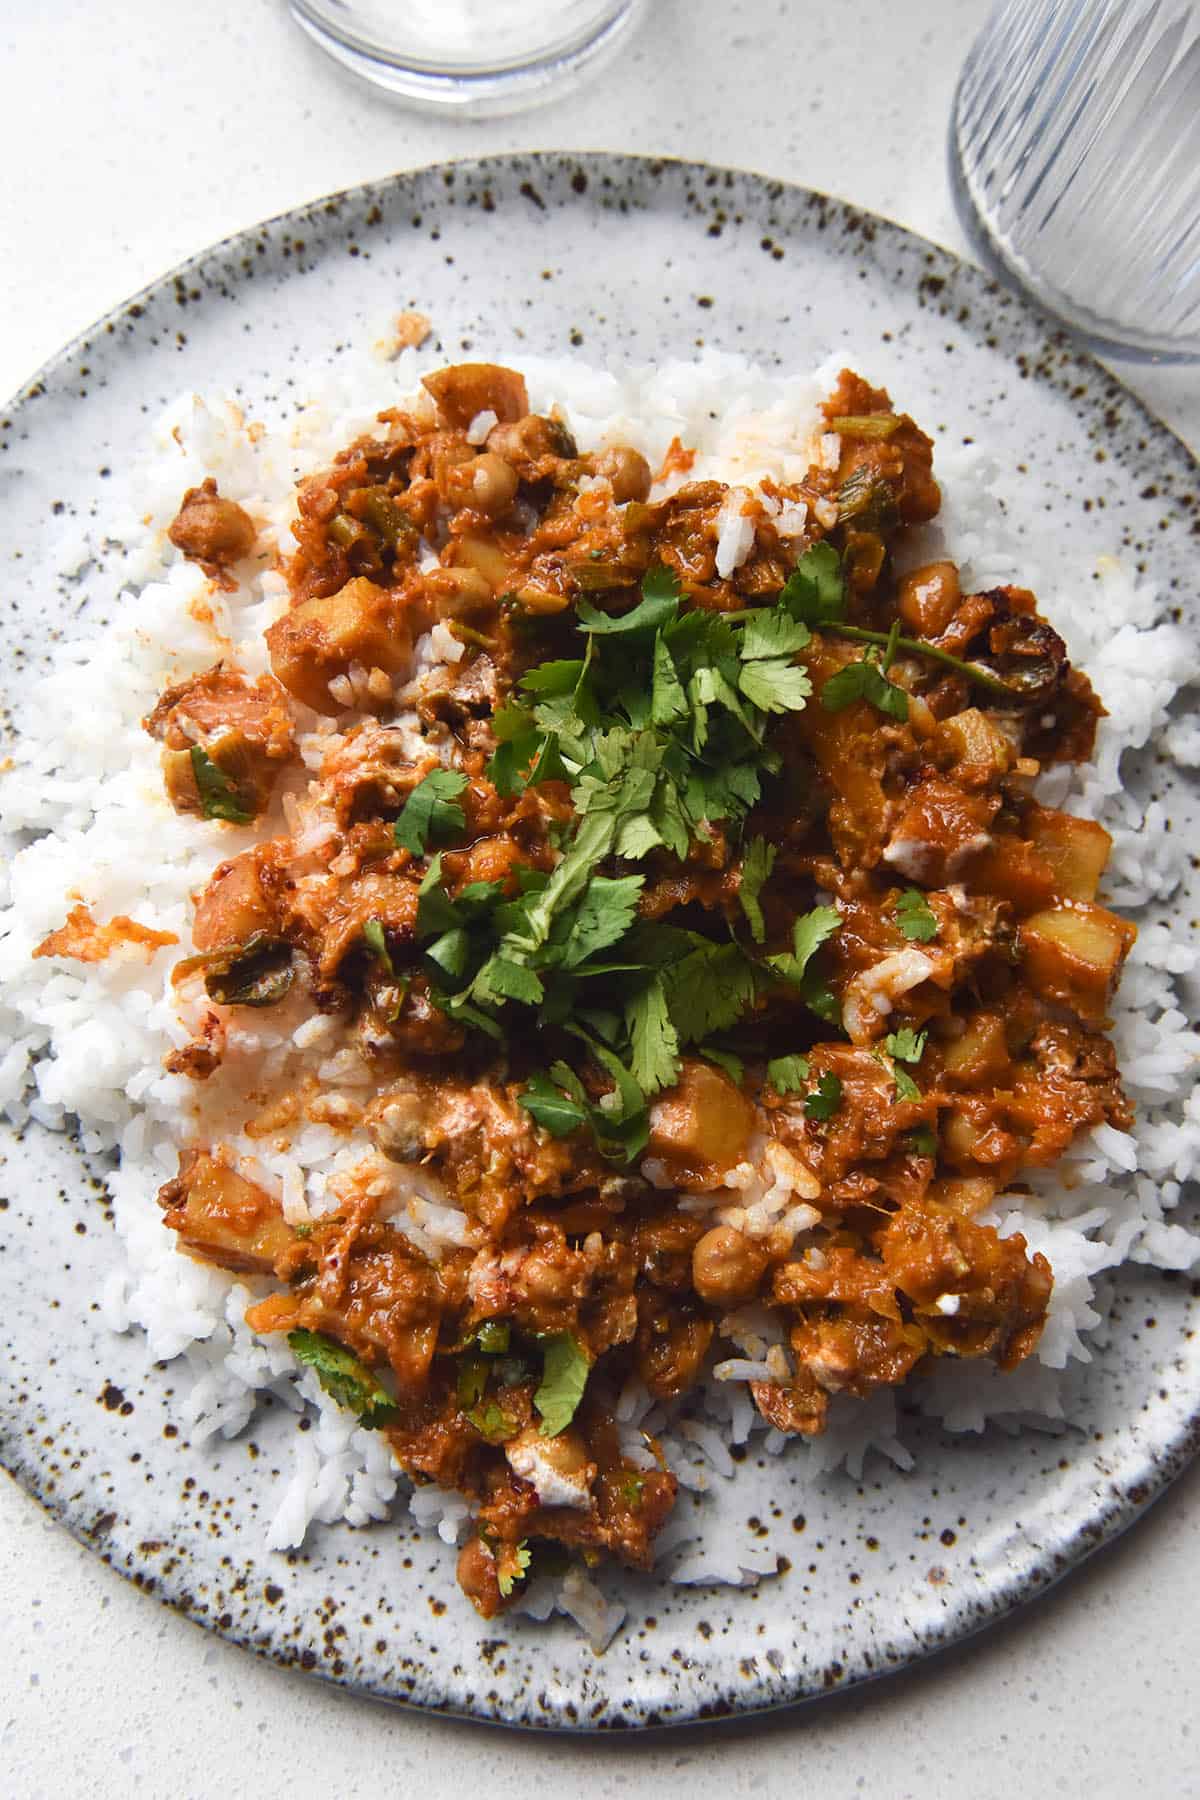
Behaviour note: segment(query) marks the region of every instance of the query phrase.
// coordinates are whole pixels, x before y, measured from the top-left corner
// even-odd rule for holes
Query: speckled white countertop
[[[1102,1800],[1200,1795],[1200,1761],[1190,1727],[1200,1648],[1200,1469],[1193,1469],[1123,1541],[1015,1618],[918,1672],[798,1713],[702,1732],[584,1742],[537,1739],[386,1710],[262,1664],[162,1610],[83,1551],[0,1476],[0,1789],[17,1800],[42,1796],[303,1796],[607,1796],[623,1790],[711,1796],[814,1794],[823,1800],[1076,1795]],[[0,395],[14,391],[63,341],[172,264],[243,225],[356,181],[448,157],[522,148],[606,148],[673,154],[748,167],[831,191],[963,250],[944,171],[944,139],[953,81],[987,0],[866,0],[835,10],[784,0],[650,0],[650,20],[617,65],[571,99],[515,120],[473,125],[410,116],[350,85],[293,28],[282,0],[55,0],[40,7],[3,6],[0,219]],[[1196,448],[1200,443],[1200,372],[1127,367],[1123,377]]]

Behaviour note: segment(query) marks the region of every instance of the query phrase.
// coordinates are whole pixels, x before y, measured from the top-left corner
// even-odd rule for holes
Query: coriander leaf
[[[799,1091],[809,1076],[808,1060],[798,1054],[769,1060],[767,1067],[768,1080],[778,1093],[782,1096]]]
[[[902,935],[911,942],[929,942],[937,936],[938,928],[937,919],[921,891],[910,887],[901,894],[895,905],[895,916]]]
[[[386,1423],[396,1411],[395,1402],[367,1367],[350,1351],[330,1336],[304,1329],[298,1329],[288,1333],[288,1343],[298,1360],[314,1369],[321,1387],[341,1405],[358,1414],[362,1424],[370,1429]]]
[[[842,921],[838,909],[834,906],[818,906],[797,918],[793,927],[793,947],[795,956],[803,972],[812,956],[823,943],[840,929]]]
[[[448,994],[433,991],[431,998],[435,1006],[454,1020],[482,1031],[496,1041],[502,1041],[504,1033],[496,1020],[480,1008],[471,1004],[464,994]]]
[[[866,697],[875,708],[886,715],[902,722],[908,720],[909,710],[909,696],[905,689],[890,681],[882,674],[878,674],[878,680],[870,685]]]
[[[503,1566],[499,1566],[497,1572],[497,1583],[502,1598],[508,1598],[512,1593],[515,1585],[522,1580],[530,1567],[531,1559],[531,1552],[526,1542],[522,1541],[515,1548]]]
[[[430,860],[426,873],[418,889],[418,906],[416,922],[416,934],[419,940],[437,937],[459,926],[460,920],[456,904],[440,885],[442,860],[440,852]]]
[[[680,1044],[696,1042],[732,1027],[751,1004],[756,994],[755,969],[738,944],[704,944],[662,972],[669,1012]]]
[[[544,997],[544,987],[538,975],[525,965],[497,951],[491,955],[479,970],[472,985],[472,997],[485,1005],[508,999],[527,1005],[537,1005]]]
[[[489,1401],[467,1413],[466,1417],[485,1440],[494,1444],[502,1443],[515,1436],[519,1427],[516,1421],[494,1401]]]
[[[909,1027],[904,1027],[900,1031],[886,1035],[883,1046],[893,1058],[907,1063],[918,1064],[923,1054],[928,1035],[926,1031],[916,1031]]]
[[[425,953],[453,983],[461,982],[469,965],[471,949],[471,940],[466,930],[459,926],[455,926],[443,933],[432,942],[425,946]]]
[[[525,1088],[518,1096],[518,1103],[546,1130],[556,1137],[565,1137],[587,1124],[588,1120],[585,1105],[561,1093],[546,1074],[539,1072],[531,1076]]]
[[[840,1106],[842,1097],[842,1084],[839,1078],[828,1072],[820,1076],[816,1087],[808,1094],[805,1104],[806,1117],[815,1121],[824,1122],[832,1118]]]
[[[200,798],[202,815],[206,819],[217,819],[240,825],[249,823],[253,815],[244,805],[237,789],[213,759],[197,743],[190,746],[190,758],[194,780]]]
[[[825,710],[837,713],[860,699],[866,701],[885,714],[903,722],[908,716],[908,695],[903,689],[888,681],[873,657],[879,653],[873,652],[865,659],[849,663],[826,681],[821,691],[820,702]]]
[[[795,920],[793,927],[793,952],[771,956],[766,959],[769,966],[780,976],[796,985],[804,983],[808,965],[815,951],[841,927],[841,916],[835,906],[818,906]]]
[[[363,927],[362,936],[375,959],[379,961],[390,975],[395,973],[382,922],[375,917],[367,920]]]
[[[534,1405],[541,1417],[539,1435],[546,1437],[558,1436],[569,1425],[583,1396],[590,1370],[590,1362],[581,1344],[570,1331],[558,1331],[543,1336],[543,1373],[541,1383],[534,1395]]]
[[[897,1099],[904,1101],[920,1101],[923,1097],[919,1086],[899,1063],[893,1062],[892,1071]]]
[[[747,662],[742,668],[738,678],[738,686],[743,695],[761,710],[770,713],[796,712],[803,709],[812,691],[811,681],[806,670],[797,665],[777,660]]]
[[[583,1085],[573,1070],[561,1059],[551,1065],[549,1073],[552,1081],[567,1092],[580,1106],[587,1106],[587,1099]]]
[[[663,842],[662,835],[648,813],[640,813],[624,820],[620,827],[613,847],[616,854],[628,860],[640,860]]]
[[[507,743],[528,734],[534,727],[533,713],[527,706],[510,699],[495,709],[490,720],[491,729],[498,743]]]
[[[411,851],[414,856],[424,855],[428,840],[453,836],[465,827],[465,814],[453,799],[467,787],[467,777],[459,771],[435,768],[411,792],[393,828],[396,845]]]
[[[576,969],[590,956],[616,942],[623,936],[636,914],[638,899],[644,884],[643,875],[632,875],[615,879],[597,876],[591,880],[574,909],[559,957],[560,965],[566,969]]]
[[[926,1156],[936,1156],[938,1146],[936,1133],[932,1128],[923,1126],[908,1132],[908,1143],[915,1154]]]
[[[644,1093],[651,1094],[673,1084],[679,1073],[678,1038],[668,1012],[666,993],[661,976],[657,976],[626,1004],[625,1015],[632,1047],[632,1076]]]
[[[671,652],[661,632],[655,639],[653,662],[650,719],[654,725],[669,726],[683,722],[689,715],[687,696],[678,674]]]
[[[520,686],[528,693],[549,697],[554,697],[574,694],[585,671],[585,662],[579,659],[545,661],[530,670],[520,679]]]
[[[771,874],[777,855],[776,847],[760,836],[752,840],[743,858],[738,896],[740,904],[749,924],[754,942],[762,944],[765,937],[765,924],[759,898],[762,889]]]
[[[745,1077],[745,1065],[743,1060],[733,1052],[717,1046],[702,1044],[696,1046],[696,1053],[718,1068],[736,1085],[740,1086]]]
[[[812,626],[843,619],[845,612],[844,582],[839,556],[830,544],[823,542],[812,547],[801,557],[784,586],[779,601],[794,618]]]
[[[656,630],[674,619],[678,610],[678,600],[675,594],[663,591],[646,596],[630,611],[621,615],[609,614],[601,611],[582,598],[576,604],[577,627],[583,632],[603,636],[626,634]]]
[[[664,563],[659,562],[649,567],[642,580],[642,595],[646,599],[680,598],[682,591],[680,582],[674,571]]]
[[[617,1491],[620,1497],[631,1510],[636,1510],[640,1507],[646,1484],[646,1474],[626,1470],[621,1472],[616,1482]]]
[[[802,985],[802,999],[807,1008],[826,1023],[840,1024],[841,1012],[836,996],[828,985],[817,977],[811,969],[805,975]]]
[[[806,624],[794,618],[783,608],[757,609],[735,616],[745,620],[739,647],[740,655],[743,661],[791,656],[808,645],[812,635]]]
[[[573,903],[587,885],[596,866],[610,852],[615,832],[615,821],[611,814],[601,813],[584,819],[544,890],[535,896],[522,927],[506,936],[502,943],[509,949],[536,951],[546,942],[557,914]]]

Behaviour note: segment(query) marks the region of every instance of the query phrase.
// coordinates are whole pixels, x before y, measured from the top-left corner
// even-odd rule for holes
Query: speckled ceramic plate
[[[451,1555],[400,1525],[315,1531],[303,1555],[270,1556],[262,1543],[296,1420],[274,1412],[235,1442],[193,1447],[172,1422],[172,1368],[145,1369],[142,1341],[105,1334],[91,1302],[114,1258],[102,1177],[69,1141],[35,1131],[0,1144],[0,1431],[4,1464],[76,1534],[157,1599],[262,1654],[380,1696],[509,1723],[567,1727],[631,1726],[718,1716],[814,1696],[913,1662],[1015,1607],[1129,1524],[1192,1453],[1200,1404],[1200,1345],[1190,1284],[1143,1272],[1121,1278],[1112,1338],[1091,1369],[1078,1428],[1062,1436],[953,1438],[914,1418],[905,1423],[917,1470],[804,1483],[804,1457],[748,1460],[709,1504],[716,1529],[776,1551],[781,1574],[748,1590],[627,1584],[632,1626],[598,1659],[566,1623],[480,1622],[455,1592]],[[541,155],[432,169],[308,207],[232,239],[165,278],[62,353],[0,421],[3,589],[10,669],[30,671],[77,601],[44,574],[56,512],[90,513],[149,413],[186,385],[234,387],[252,409],[284,394],[297,369],[328,358],[401,305],[430,313],[449,356],[513,342],[602,362],[648,359],[711,344],[778,365],[807,366],[844,336],[939,436],[984,438],[1003,460],[1035,470],[1028,505],[1053,508],[1065,555],[1121,549],[1179,587],[1195,561],[1194,467],[1185,449],[1120,386],[977,272],[901,229],[810,192],[723,170],[618,157]],[[1166,784],[1176,825],[1195,816],[1187,794]]]

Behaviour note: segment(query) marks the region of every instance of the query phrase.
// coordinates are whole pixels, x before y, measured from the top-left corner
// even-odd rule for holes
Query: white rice
[[[408,348],[385,370],[374,360],[313,375],[313,402],[286,426],[248,427],[231,401],[185,394],[166,411],[97,533],[123,560],[120,594],[84,575],[80,595],[108,618],[55,646],[51,672],[23,713],[1,794],[14,853],[0,888],[0,1112],[59,1131],[78,1117],[87,1151],[121,1153],[111,1186],[118,1243],[99,1305],[107,1329],[143,1332],[149,1360],[181,1359],[182,1416],[195,1438],[243,1431],[263,1394],[310,1414],[314,1428],[297,1434],[293,1470],[271,1498],[270,1546],[297,1546],[314,1523],[365,1525],[384,1516],[401,1488],[416,1522],[454,1545],[470,1530],[471,1503],[430,1486],[411,1490],[380,1439],[331,1402],[279,1338],[257,1339],[244,1325],[247,1284],[179,1254],[154,1202],[158,1185],[175,1170],[176,1147],[205,1132],[226,1138],[249,1172],[279,1193],[288,1219],[305,1220],[335,1203],[339,1179],[362,1165],[402,1227],[429,1256],[475,1235],[435,1182],[377,1158],[363,1136],[302,1122],[287,1141],[229,1133],[220,1108],[250,1062],[262,1086],[304,1061],[352,1108],[369,1078],[330,1018],[306,1018],[298,1001],[228,1025],[230,1083],[195,1084],[163,1071],[163,1052],[190,1039],[195,1004],[171,988],[170,969],[187,949],[192,900],[218,861],[253,842],[253,832],[177,816],[164,798],[156,748],[138,723],[166,684],[205,669],[222,653],[255,675],[266,667],[262,631],[286,606],[285,582],[265,562],[288,545],[294,484],[411,391],[426,360]],[[1100,1313],[1096,1278],[1126,1260],[1185,1270],[1200,1257],[1200,1241],[1169,1216],[1200,1164],[1200,1102],[1194,1086],[1198,1047],[1175,988],[1198,964],[1197,952],[1156,924],[1142,930],[1123,980],[1114,1039],[1139,1122],[1131,1134],[1100,1125],[1075,1147],[1056,1177],[1034,1175],[1030,1193],[999,1198],[989,1218],[1047,1253],[1056,1274],[1049,1320],[1036,1357],[1004,1377],[988,1366],[941,1361],[915,1389],[921,1407],[953,1430],[1065,1421]],[[1005,514],[1004,474],[978,446],[937,452],[946,505],[924,554],[946,547],[976,585],[1015,579],[1032,586],[1107,704],[1095,765],[1046,775],[1043,798],[1101,819],[1115,839],[1105,897],[1129,912],[1170,898],[1181,882],[1187,845],[1122,782],[1122,754],[1151,744],[1190,767],[1200,765],[1200,729],[1167,713],[1175,694],[1200,673],[1198,645],[1169,618],[1157,592],[1106,557],[1052,588],[1042,584],[1030,521]],[[871,367],[845,351],[811,375],[778,376],[724,356],[616,373],[522,357],[535,407],[562,406],[583,449],[632,441],[657,467],[675,436],[698,453],[688,478],[736,481],[720,520],[718,567],[729,574],[753,549],[754,525],[743,509],[762,475],[789,482],[838,450],[818,428],[815,406],[842,365]],[[616,1411],[632,1460],[647,1460],[644,1433],[657,1433],[683,1485],[697,1494],[736,1475],[729,1449],[754,1434],[770,1454],[789,1449],[816,1476],[844,1467],[856,1478],[871,1453],[910,1467],[890,1389],[864,1403],[834,1402],[828,1434],[805,1447],[764,1426],[745,1385],[789,1369],[780,1323],[760,1307],[730,1317],[708,1384],[674,1419],[631,1382]],[[261,570],[228,596],[177,555],[164,536],[184,488],[211,474],[261,522]],[[816,1217],[799,1170],[759,1149],[719,1192],[684,1202],[760,1236],[785,1230],[799,1255]],[[676,1581],[755,1581],[776,1566],[753,1542],[705,1542],[702,1507],[682,1506],[659,1542],[660,1564]],[[99,964],[32,959],[33,949],[80,900],[103,922],[119,911],[180,941],[151,954],[125,946]],[[538,1619],[565,1610],[602,1646],[622,1617],[585,1575],[574,1571],[561,1583],[533,1582],[518,1609]],[[380,672],[354,669],[342,681],[346,716],[306,720],[300,748],[308,770],[320,765]],[[450,633],[437,626],[419,647],[417,680],[463,653]],[[74,525],[46,579],[86,568],[94,547]],[[785,536],[804,531],[803,507],[765,506]],[[302,771],[279,796],[281,826],[305,791]],[[302,848],[316,850],[332,828],[310,820]],[[471,423],[474,442],[495,422],[484,413]],[[897,396],[921,418],[919,395]]]

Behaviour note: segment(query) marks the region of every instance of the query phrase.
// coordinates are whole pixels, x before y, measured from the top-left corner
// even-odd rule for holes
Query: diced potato
[[[1058,895],[1054,871],[1038,850],[1024,839],[1013,836],[998,835],[972,859],[966,885],[974,892],[987,894],[1009,902],[1018,914],[1028,913],[1049,906]]]
[[[1066,898],[1083,901],[1094,900],[1100,878],[1106,866],[1112,843],[1111,835],[1098,823],[1055,810],[1035,807],[1027,827],[1038,853],[1052,870],[1057,893]]]
[[[1136,928],[1105,909],[1085,902],[1071,902],[1039,911],[1023,921],[1018,937],[1025,973],[1032,987],[1045,997],[1072,1006],[1084,1019],[1103,1019],[1126,956],[1136,937]]]
[[[196,1257],[240,1273],[272,1274],[277,1258],[290,1247],[294,1237],[277,1201],[261,1188],[206,1152],[194,1151],[181,1156],[179,1175],[160,1190],[159,1201],[164,1209],[164,1223],[179,1234],[180,1247]]]
[[[934,741],[933,750],[949,759],[952,768],[959,773],[967,768],[981,779],[991,779],[1007,772],[1016,760],[1016,750],[1010,737],[986,714],[977,708],[968,708],[942,721]]]
[[[702,1172],[706,1181],[713,1169],[726,1170],[737,1164],[745,1156],[754,1122],[754,1107],[729,1079],[706,1062],[695,1060],[685,1062],[678,1085],[659,1100],[651,1110],[649,1152],[671,1164]]]
[[[193,942],[197,951],[204,952],[246,944],[258,934],[274,932],[278,924],[275,909],[262,889],[259,861],[254,851],[249,851],[217,867],[197,906],[193,929]]]
[[[393,677],[408,673],[412,660],[412,630],[391,596],[364,577],[357,577],[333,595],[302,601],[267,630],[266,637],[275,676],[293,695],[319,712],[330,713],[345,709],[330,695],[329,680],[346,674],[353,663],[368,671],[378,667]]]
[[[486,539],[465,535],[455,541],[453,552],[455,563],[473,569],[484,577],[495,595],[506,591],[511,584],[511,574],[507,558],[497,544]]]
[[[997,1014],[979,1013],[969,1020],[962,1036],[950,1042],[943,1051],[943,1068],[945,1076],[961,1086],[972,1087],[1001,1081],[1010,1065],[1004,1023]]]

